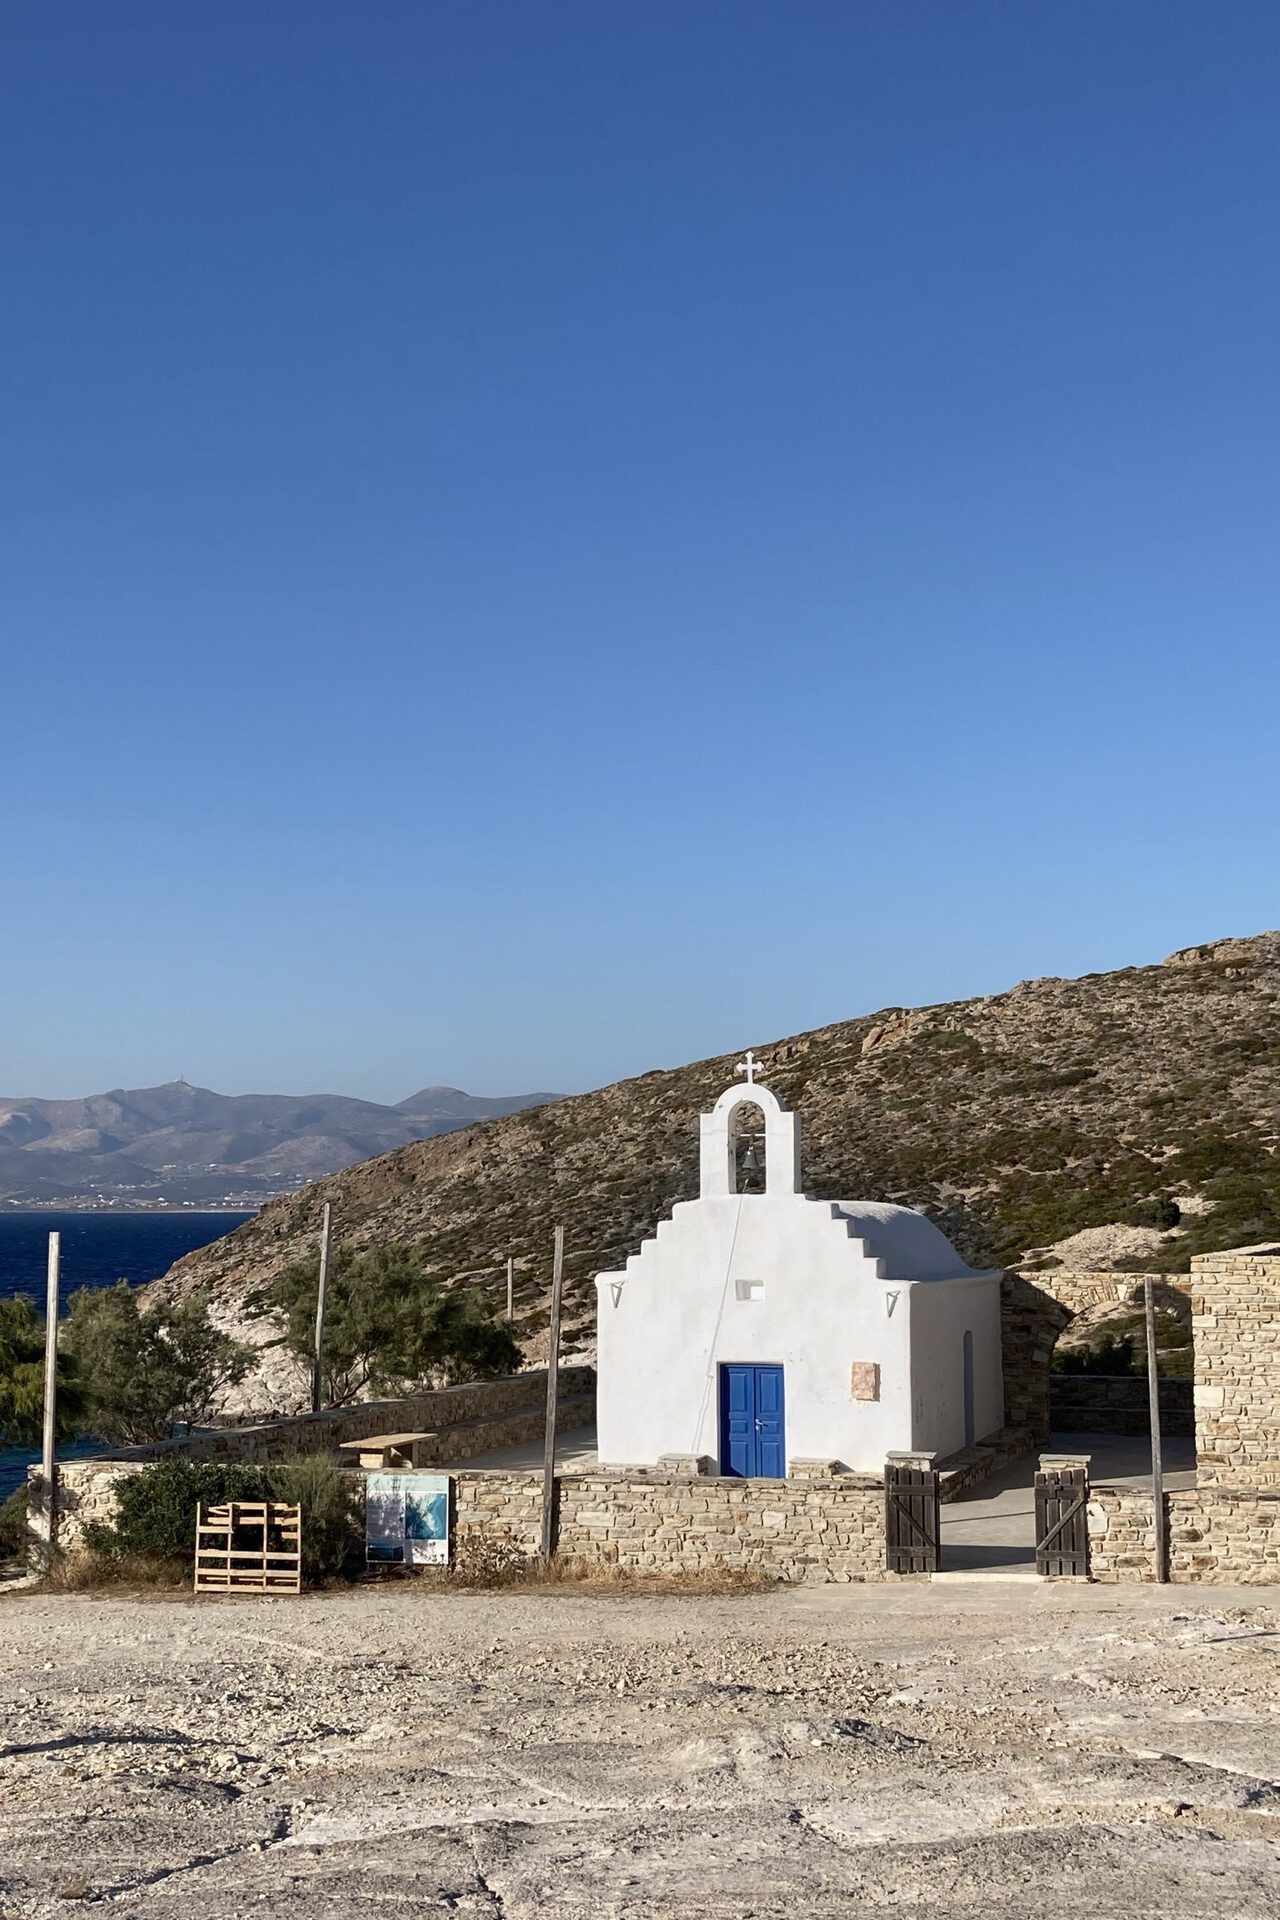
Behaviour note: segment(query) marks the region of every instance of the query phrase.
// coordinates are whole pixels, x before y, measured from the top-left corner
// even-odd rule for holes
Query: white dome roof
[[[843,1201],[837,1203],[839,1212],[850,1222],[852,1232],[866,1243],[870,1253],[884,1260],[885,1277],[912,1280],[923,1280],[962,1277],[976,1271],[968,1267],[942,1232],[919,1211],[887,1203]]]

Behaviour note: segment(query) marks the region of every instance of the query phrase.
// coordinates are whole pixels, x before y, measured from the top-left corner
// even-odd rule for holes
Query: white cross
[[[762,1071],[762,1064],[756,1060],[753,1051],[748,1049],[745,1058],[736,1065],[735,1073],[746,1073],[747,1084],[754,1084],[757,1072]]]

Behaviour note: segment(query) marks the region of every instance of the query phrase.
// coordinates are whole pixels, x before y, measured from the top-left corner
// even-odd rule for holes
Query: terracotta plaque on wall
[[[875,1402],[879,1400],[879,1380],[880,1372],[879,1363],[867,1361],[857,1361],[852,1364],[851,1375],[851,1391],[854,1400]]]

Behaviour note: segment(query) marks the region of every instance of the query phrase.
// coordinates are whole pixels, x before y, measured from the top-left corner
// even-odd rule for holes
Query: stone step
[[[954,1584],[994,1583],[1042,1584],[1042,1577],[1033,1568],[993,1566],[989,1568],[975,1568],[935,1571],[930,1576],[931,1583]]]

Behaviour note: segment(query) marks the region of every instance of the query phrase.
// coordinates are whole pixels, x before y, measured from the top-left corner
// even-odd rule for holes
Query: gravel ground
[[[1280,1900],[1280,1614],[1247,1591],[1004,1585],[989,1580],[969,1586],[911,1585],[668,1597],[576,1591],[428,1594],[409,1585],[274,1601],[9,1594],[0,1600],[0,1914],[68,1916],[92,1904],[151,1920],[398,1913],[645,1920],[661,1915],[805,1917],[898,1908],[929,1916],[1154,1915],[1273,1920]]]

